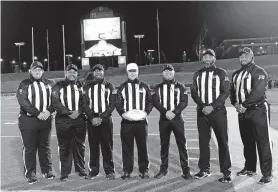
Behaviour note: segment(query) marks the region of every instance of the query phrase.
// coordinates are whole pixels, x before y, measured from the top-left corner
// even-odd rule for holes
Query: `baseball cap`
[[[204,53],[203,52],[203,56],[207,54],[208,54],[215,57],[216,56],[214,50],[210,49],[206,49]]]
[[[99,70],[103,70],[104,72],[104,68],[101,64],[97,64],[94,66],[93,67],[91,71],[94,71],[98,69]]]
[[[32,63],[30,67],[30,70],[37,68],[39,68],[43,69],[43,66],[41,62],[36,61]]]
[[[167,70],[174,71],[174,67],[170,64],[166,64],[163,68],[162,72],[163,71]]]
[[[242,48],[244,49],[239,50],[239,56],[240,56],[244,53],[245,53],[249,54],[254,55],[252,50],[250,48],[246,47]]]
[[[129,63],[126,68],[126,71],[133,70],[138,70],[139,69],[137,64],[135,63]]]
[[[66,69],[66,71],[68,71],[72,69],[76,71],[78,71],[78,70],[77,66],[73,64],[69,64]]]

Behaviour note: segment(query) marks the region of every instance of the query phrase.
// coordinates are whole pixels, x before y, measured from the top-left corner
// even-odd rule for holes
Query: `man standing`
[[[186,147],[186,141],[184,131],[184,122],[181,112],[187,107],[188,103],[188,97],[187,92],[184,86],[180,83],[176,81],[174,77],[175,73],[173,65],[167,64],[163,70],[163,82],[155,86],[155,93],[153,97],[154,105],[156,109],[160,112],[159,129],[160,134],[161,150],[161,161],[160,172],[154,177],[159,179],[167,174],[168,164],[169,144],[171,132],[173,131],[178,147],[180,156],[180,160],[183,174],[182,177],[185,179],[191,179],[189,164],[188,159],[188,155]]]
[[[147,149],[147,131],[148,125],[146,119],[144,118],[138,121],[133,121],[126,113],[132,110],[140,110],[146,112],[147,116],[151,112],[152,108],[152,98],[149,86],[144,82],[140,81],[138,77],[139,71],[138,67],[136,63],[129,63],[126,68],[128,79],[127,81],[121,84],[117,92],[117,101],[116,108],[119,114],[122,118],[121,125],[121,137],[122,147],[123,169],[124,173],[121,178],[124,179],[130,178],[133,170],[134,160],[134,138],[135,138],[138,150],[138,162],[140,175],[139,175],[142,179],[149,178],[148,169],[149,163]]]
[[[42,63],[36,61],[31,64],[29,72],[30,74],[30,78],[26,79],[21,82],[19,86],[16,94],[20,107],[20,114],[18,119],[19,125],[20,130],[23,143],[23,158],[25,173],[27,179],[29,184],[37,183],[36,172],[36,155],[38,150],[38,153],[41,170],[45,178],[50,179],[54,179],[55,176],[52,173],[52,167],[50,149],[51,123],[51,115],[54,111],[51,106],[50,97],[51,93],[51,89],[50,82],[47,80],[42,78],[44,72]]]
[[[219,151],[219,156],[220,170],[223,174],[223,177],[218,180],[224,183],[231,182],[231,169],[231,162],[228,144],[227,121],[227,113],[225,105],[225,100],[228,98],[229,94],[230,85],[228,77],[225,70],[216,67],[215,64],[216,59],[215,57],[215,53],[212,49],[207,49],[203,54],[202,61],[205,66],[201,69],[196,72],[193,77],[193,83],[191,89],[191,94],[192,98],[197,105],[197,124],[199,135],[199,139],[200,155],[198,165],[201,171],[195,175],[195,178],[200,179],[205,177],[210,176],[210,146],[209,144],[211,136],[211,127],[213,129],[217,139]]]
[[[59,148],[60,161],[61,181],[68,181],[68,176],[71,172],[72,164],[72,159],[74,162],[75,172],[78,172],[78,176],[84,177],[86,176],[85,169],[85,159],[84,155],[85,151],[85,143],[86,131],[85,124],[84,120],[82,116],[82,99],[83,91],[81,83],[77,80],[78,72],[78,68],[73,64],[69,64],[66,69],[66,79],[58,82],[54,85],[52,95],[52,102],[53,106],[57,112],[55,120],[57,136]]]
[[[89,174],[85,179],[92,179],[96,177],[99,173],[100,161],[100,153],[99,148],[101,147],[102,154],[103,158],[103,167],[108,180],[115,179],[115,175],[113,159],[112,153],[113,149],[113,124],[111,116],[112,113],[115,108],[116,91],[113,85],[109,82],[105,80],[104,75],[104,69],[102,65],[98,64],[92,68],[94,79],[90,82],[84,87],[84,110],[88,118],[88,137],[90,148],[89,170]]]
[[[260,161],[260,166],[263,177],[260,179],[259,183],[264,184],[270,183],[272,179],[272,145],[269,134],[270,109],[266,99],[266,89],[268,85],[268,76],[265,70],[254,63],[254,56],[252,50],[246,46],[239,53],[239,61],[242,67],[232,74],[232,84],[230,97],[232,105],[234,105],[238,113],[239,127],[240,133],[244,148],[245,165],[243,169],[236,174],[239,176],[252,176],[256,174],[257,157],[256,150],[256,145],[257,145]]]

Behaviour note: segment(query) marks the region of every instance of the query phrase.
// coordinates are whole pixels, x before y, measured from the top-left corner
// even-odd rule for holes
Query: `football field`
[[[211,176],[201,180],[184,180],[181,176],[181,171],[177,146],[175,142],[175,138],[172,135],[169,156],[169,167],[167,176],[157,180],[152,177],[159,171],[160,161],[160,142],[158,126],[159,113],[155,108],[148,117],[148,121],[149,125],[148,130],[148,151],[150,163],[150,172],[151,178],[142,180],[138,175],[137,152],[135,148],[135,167],[130,180],[121,180],[122,169],[120,131],[120,123],[121,119],[115,110],[113,113],[114,131],[114,140],[113,157],[115,165],[116,176],[116,180],[107,180],[101,166],[99,176],[93,180],[86,180],[81,178],[75,173],[73,169],[68,181],[62,183],[59,179],[59,161],[56,132],[54,127],[52,130],[51,143],[51,153],[54,173],[57,177],[53,180],[47,180],[43,178],[40,172],[39,164],[37,164],[37,174],[39,182],[29,186],[23,174],[22,143],[17,123],[17,119],[19,108],[16,98],[2,98],[1,113],[1,185],[2,191],[104,191],[156,192],[177,192],[194,191],[198,192],[207,191],[215,192],[250,191],[278,191],[278,184],[277,180],[278,172],[278,162],[277,164],[278,151],[277,147],[278,141],[278,105],[274,103],[271,110],[271,126],[270,131],[274,146],[273,153],[273,163],[274,177],[273,181],[270,185],[264,186],[257,183],[261,176],[259,164],[257,170],[258,175],[251,178],[247,177],[237,177],[236,172],[242,169],[244,163],[242,145],[240,138],[237,122],[237,114],[234,108],[227,103],[229,131],[229,144],[232,161],[232,183],[226,185],[217,181],[221,176],[219,169],[217,142],[213,132],[210,146],[211,150]],[[187,140],[187,144],[191,173],[194,174],[199,171],[198,166],[199,149],[197,125],[196,124],[196,106],[189,95],[189,105],[183,113],[185,124],[185,135]],[[86,168],[87,170],[88,152],[88,142],[86,139]],[[273,100],[277,100],[274,93]]]

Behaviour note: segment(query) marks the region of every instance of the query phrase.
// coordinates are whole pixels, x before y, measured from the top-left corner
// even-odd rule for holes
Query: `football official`
[[[268,85],[268,76],[266,72],[263,68],[256,65],[254,61],[254,55],[251,49],[246,47],[239,52],[239,61],[241,65],[240,69],[233,73],[231,91],[230,97],[232,105],[234,105],[238,113],[239,127],[240,133],[244,148],[245,165],[243,169],[236,174],[239,176],[252,176],[256,174],[257,157],[256,150],[256,144],[257,146],[260,162],[260,166],[263,177],[260,179],[259,183],[264,184],[270,183],[272,179],[272,144],[269,133],[270,109],[268,102],[266,100],[266,88]]]
[[[191,94],[192,98],[197,105],[197,124],[199,135],[199,139],[200,155],[198,165],[200,169],[200,172],[193,176],[198,179],[201,179],[205,177],[210,176],[210,147],[209,143],[211,138],[211,127],[213,129],[217,139],[219,151],[219,156],[220,170],[223,174],[223,177],[218,180],[224,183],[231,182],[231,162],[228,144],[227,121],[227,113],[225,105],[225,101],[229,95],[230,85],[228,77],[225,70],[216,67],[215,64],[216,59],[215,57],[215,53],[212,49],[208,49],[203,53],[202,61],[205,66],[201,69],[196,72],[193,77],[193,83],[191,89]]]
[[[159,129],[160,134],[161,156],[161,161],[160,172],[154,177],[159,179],[167,174],[168,165],[169,145],[170,137],[172,130],[175,137],[179,152],[181,165],[183,174],[182,177],[185,179],[191,179],[189,164],[188,159],[188,155],[186,147],[186,141],[184,131],[184,122],[181,112],[187,107],[188,103],[188,97],[187,92],[183,84],[176,81],[174,77],[175,73],[173,65],[167,64],[163,70],[163,82],[157,85],[154,90],[153,101],[155,108],[160,112]]]
[[[135,138],[138,150],[138,155],[139,175],[142,179],[149,178],[148,168],[149,162],[147,150],[147,146],[148,124],[145,118],[138,121],[134,121],[131,117],[127,115],[127,112],[134,110],[140,110],[146,112],[147,116],[151,112],[152,108],[152,98],[149,86],[144,82],[140,81],[138,77],[139,71],[137,64],[133,63],[129,63],[126,68],[128,80],[121,84],[117,92],[117,99],[116,108],[119,114],[122,118],[121,125],[121,137],[122,147],[123,169],[124,173],[121,178],[126,179],[130,178],[133,170],[134,164],[134,138]]]
[[[20,114],[18,119],[23,145],[23,158],[25,174],[29,184],[37,183],[36,172],[36,155],[38,150],[39,161],[42,172],[45,178],[49,179],[53,179],[55,177],[52,173],[52,167],[50,149],[51,123],[51,115],[54,111],[51,105],[51,89],[50,82],[42,77],[44,72],[42,63],[36,61],[31,64],[29,72],[31,77],[22,81],[19,86],[16,94],[20,107]]]
[[[113,159],[112,153],[113,149],[113,124],[111,116],[112,113],[115,108],[116,95],[116,91],[113,85],[109,82],[105,80],[104,75],[104,69],[102,65],[98,64],[92,68],[93,74],[93,80],[89,82],[84,88],[84,110],[88,118],[88,137],[90,148],[90,158],[88,163],[89,169],[89,175],[85,179],[92,179],[99,174],[100,160],[100,153],[99,148],[101,148],[103,159],[103,167],[108,180],[115,179],[115,175]]]
[[[69,64],[66,69],[66,79],[58,82],[53,86],[52,99],[52,103],[54,107],[57,112],[55,120],[57,136],[59,148],[60,161],[61,181],[68,181],[68,176],[71,172],[72,164],[72,160],[74,160],[75,173],[76,171],[80,177],[86,177],[85,168],[85,158],[84,160],[86,130],[85,123],[82,114],[83,113],[82,108],[83,91],[81,83],[77,80],[78,72],[78,68],[73,64]]]

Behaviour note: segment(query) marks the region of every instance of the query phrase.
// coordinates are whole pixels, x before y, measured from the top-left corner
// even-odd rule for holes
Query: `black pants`
[[[198,110],[197,115],[197,124],[199,135],[199,141],[200,155],[198,165],[201,171],[210,171],[210,144],[209,144],[211,137],[211,126],[214,131],[218,144],[219,151],[219,155],[220,171],[224,174],[230,174],[231,172],[230,167],[231,169],[231,162],[228,144],[227,123],[227,113],[226,109],[223,105],[221,108],[215,111],[208,115],[204,115],[202,112]]]
[[[149,163],[147,149],[147,138],[148,130],[147,132],[148,127],[147,122],[146,120],[134,122],[131,122],[126,120],[122,120],[121,125],[121,133],[122,151],[123,167],[123,171],[128,173],[132,173],[134,165],[134,139],[135,139],[137,147],[138,153],[138,160],[139,172],[142,173],[149,170],[148,169]]]
[[[23,144],[23,158],[25,174],[26,178],[33,177],[31,176],[36,176],[36,155],[38,150],[39,161],[42,173],[48,173],[52,171],[52,167],[50,147],[51,127],[51,117],[45,121],[40,120],[35,117],[31,117],[24,115],[20,115],[18,120],[19,122],[19,127]]]
[[[256,149],[256,145],[257,145],[260,162],[261,173],[265,176],[272,176],[272,143],[269,136],[269,130],[270,112],[268,103],[264,102],[259,106],[255,108],[249,110],[244,113],[246,114],[239,114],[239,127],[240,133],[244,148],[245,165],[245,169],[256,172],[257,158]]]
[[[186,147],[186,142],[184,128],[184,121],[181,116],[176,116],[175,118],[169,121],[169,120],[162,118],[160,118],[159,125],[160,138],[161,152],[160,151],[161,157],[161,162],[160,171],[165,172],[167,172],[168,166],[169,145],[171,132],[173,131],[175,137],[179,152],[180,158],[181,167],[184,174],[188,173],[190,170],[189,168],[188,155]]]
[[[71,173],[72,165],[72,160],[74,160],[75,173],[76,172],[85,172],[85,147],[86,129],[84,120],[82,118],[78,118],[74,120],[73,120],[68,117],[56,117],[55,121],[56,125],[56,129],[59,148],[60,162],[60,166],[61,176],[66,176]]]
[[[102,154],[103,158],[103,167],[106,174],[112,173],[116,172],[114,171],[113,154],[112,156],[113,148],[113,125],[112,120],[113,119],[109,118],[108,119],[104,119],[100,125],[98,126],[94,126],[93,127],[91,123],[88,123],[88,138],[90,147],[90,151],[89,170],[91,175],[96,175],[99,173],[100,161],[100,146]]]

